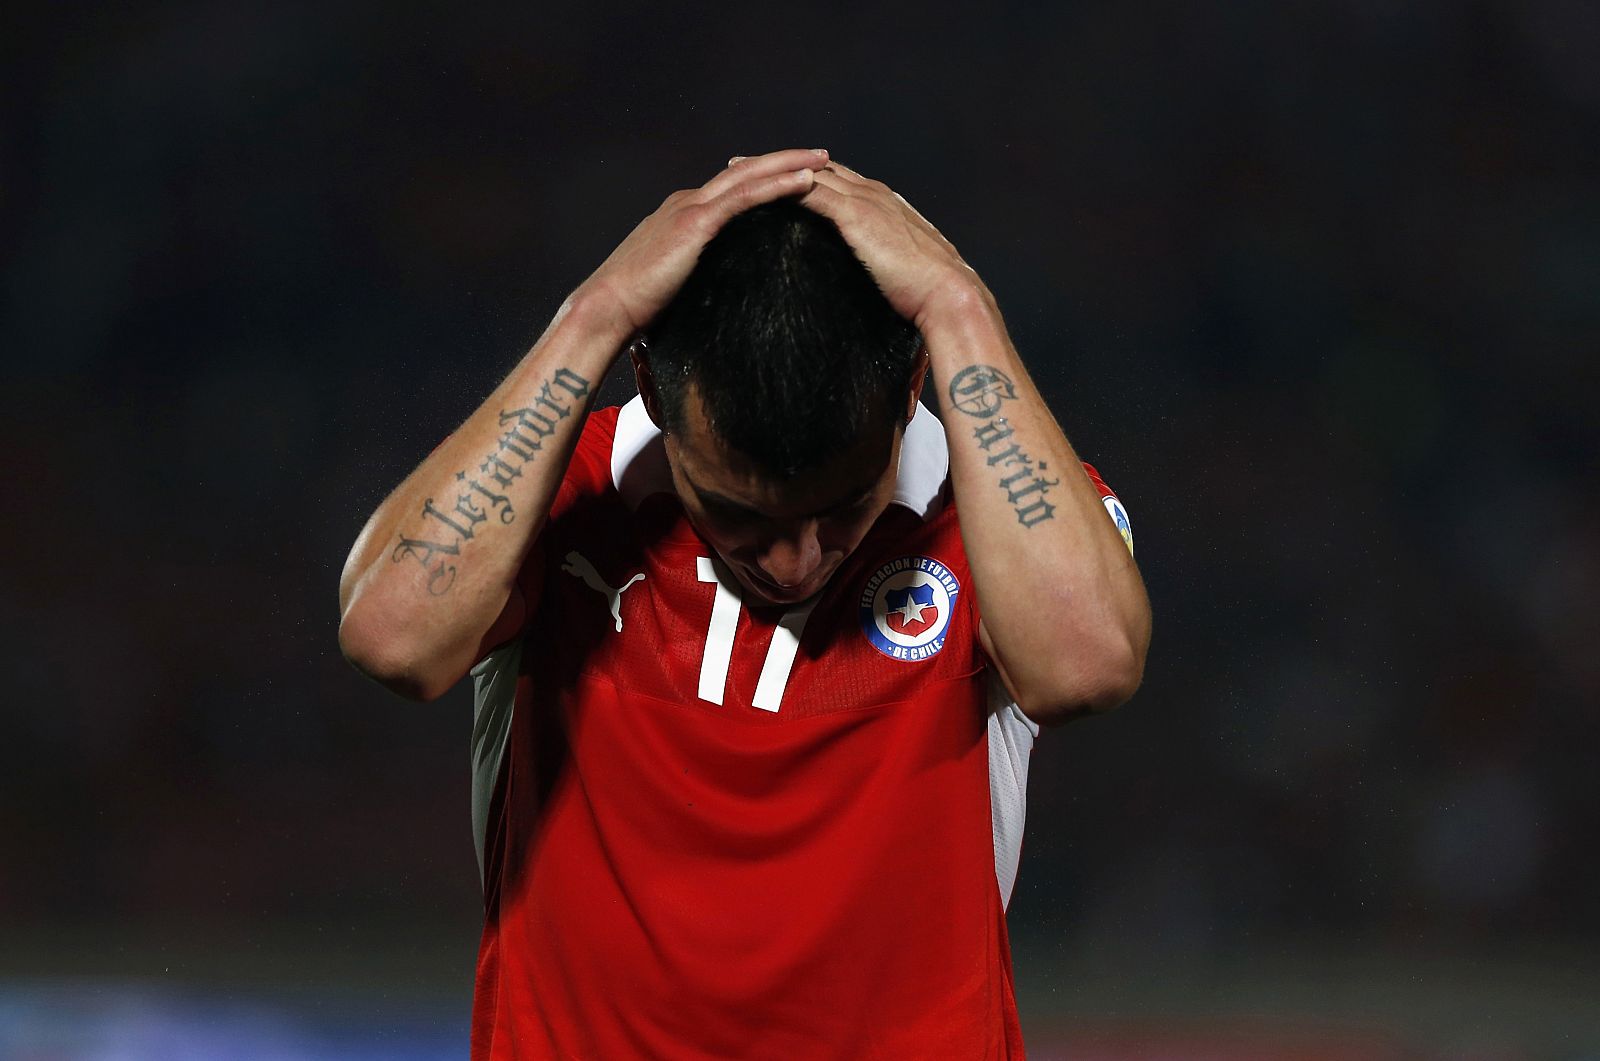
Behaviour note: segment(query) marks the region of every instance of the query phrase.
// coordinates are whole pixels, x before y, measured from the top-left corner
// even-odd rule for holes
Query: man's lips
[[[742,566],[746,576],[757,589],[774,601],[780,603],[792,603],[809,597],[815,591],[814,578],[792,587],[779,586],[749,566]]]

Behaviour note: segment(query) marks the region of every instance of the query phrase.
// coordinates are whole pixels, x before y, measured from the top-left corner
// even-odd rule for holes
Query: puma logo
[[[586,584],[607,598],[609,609],[614,621],[615,630],[620,633],[623,629],[623,621],[620,614],[620,596],[635,583],[644,579],[645,575],[640,573],[633,576],[619,588],[613,589],[601,577],[589,560],[575,550],[567,554],[561,570],[579,578]]]

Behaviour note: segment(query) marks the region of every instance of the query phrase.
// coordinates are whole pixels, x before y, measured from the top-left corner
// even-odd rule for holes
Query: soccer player
[[[1069,445],[1014,351],[992,294],[937,230],[891,189],[809,149],[738,158],[700,188],[671,194],[565,302],[544,335],[493,394],[380,505],[357,540],[341,580],[342,650],[364,672],[406,697],[433,700],[470,671],[475,684],[473,816],[486,904],[471,1025],[473,1058],[973,1059],[1023,1057],[1004,912],[1019,859],[1028,756],[1040,728],[1123,703],[1140,682],[1151,623],[1123,506]],[[621,408],[590,409],[596,385],[628,349],[640,395]],[[930,374],[944,408],[943,423],[918,402]]]

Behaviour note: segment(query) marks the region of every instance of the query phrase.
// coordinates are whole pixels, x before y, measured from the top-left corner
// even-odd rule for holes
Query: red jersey
[[[474,815],[486,904],[473,1007],[473,1059],[996,1059],[1023,1058],[1005,916],[1020,851],[1027,763],[1038,729],[1010,700],[979,646],[975,595],[949,490],[943,426],[923,408],[906,429],[894,501],[820,594],[798,607],[744,605],[735,580],[688,522],[670,484],[661,438],[638,401],[591,413],[548,521],[522,572],[533,611],[522,633],[475,666]]]

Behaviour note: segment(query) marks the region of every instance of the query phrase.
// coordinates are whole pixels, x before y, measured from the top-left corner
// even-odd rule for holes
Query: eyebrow
[[[765,514],[757,510],[718,493],[701,487],[684,471],[684,477],[703,505],[726,510],[731,513],[759,518],[767,518]],[[812,517],[823,516],[840,509],[846,508],[858,502],[870,493],[876,484],[875,480],[862,486],[839,501],[819,511],[812,513]]]

